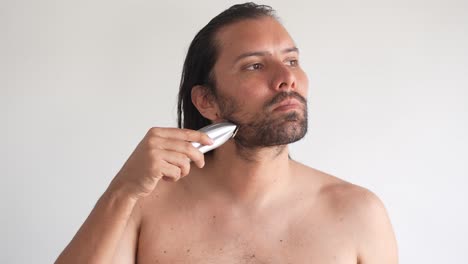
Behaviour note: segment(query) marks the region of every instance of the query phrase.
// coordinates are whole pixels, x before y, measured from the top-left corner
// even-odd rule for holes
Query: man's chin
[[[278,133],[276,142],[272,142],[271,146],[284,145],[290,144],[296,142],[300,140],[304,137],[307,132],[307,125],[301,124],[301,122],[297,121],[298,122],[289,121],[287,122],[286,122],[288,126],[283,130],[283,132]]]
[[[286,145],[298,141],[304,137],[307,131],[307,121],[303,119],[297,119],[297,116],[292,116],[287,119],[283,119],[281,123],[274,125],[273,124],[262,126],[241,126],[240,129],[235,138],[236,143],[244,147],[250,148],[267,147]]]

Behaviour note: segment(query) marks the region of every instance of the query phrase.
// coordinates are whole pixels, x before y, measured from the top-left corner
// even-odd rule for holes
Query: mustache
[[[307,100],[301,95],[298,93],[294,91],[290,91],[292,92],[282,92],[273,97],[271,101],[265,104],[265,108],[271,107],[272,106],[283,101],[284,100],[292,98],[296,99],[305,105],[307,104]]]

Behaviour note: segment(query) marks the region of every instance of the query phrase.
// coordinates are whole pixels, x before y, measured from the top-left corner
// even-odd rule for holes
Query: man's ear
[[[208,88],[202,85],[197,85],[192,88],[191,93],[191,98],[192,102],[201,114],[201,115],[210,120],[214,121],[219,119],[219,109],[217,103],[213,94]]]

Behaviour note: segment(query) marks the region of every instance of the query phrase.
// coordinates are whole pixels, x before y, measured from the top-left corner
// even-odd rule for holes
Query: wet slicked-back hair
[[[215,17],[204,27],[196,34],[189,47],[183,67],[178,98],[178,105],[177,109],[178,119],[178,127],[197,130],[211,123],[211,121],[202,116],[193,104],[191,98],[191,92],[193,87],[197,85],[202,85],[209,89],[215,96],[215,79],[212,71],[219,55],[219,48],[215,38],[218,31],[223,27],[245,19],[255,19],[263,17],[271,17],[277,19],[275,12],[270,6],[260,5],[250,2],[247,3],[235,5],[224,11]]]

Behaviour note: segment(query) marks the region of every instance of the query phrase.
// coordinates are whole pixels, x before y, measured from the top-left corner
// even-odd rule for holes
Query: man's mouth
[[[279,103],[280,104],[275,105],[273,111],[286,111],[294,109],[298,109],[301,108],[301,102],[294,98],[288,98]]]

